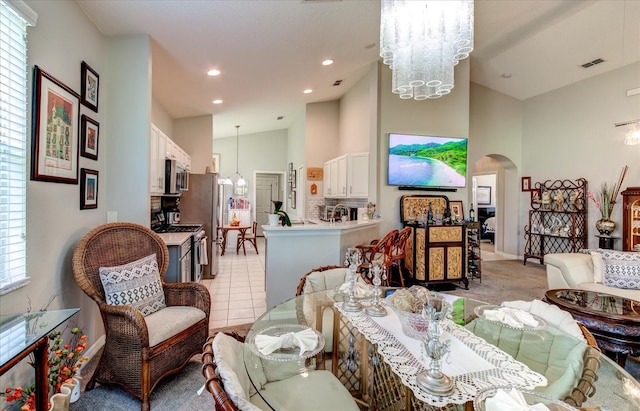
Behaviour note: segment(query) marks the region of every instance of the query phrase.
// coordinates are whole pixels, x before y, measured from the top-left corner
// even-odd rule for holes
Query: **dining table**
[[[454,309],[452,314],[441,323],[451,347],[449,355],[443,358],[441,369],[452,380],[453,390],[446,394],[430,392],[419,384],[416,377],[430,367],[422,339],[409,337],[403,333],[403,323],[385,299],[382,304],[387,314],[382,317],[371,317],[364,309],[360,311],[346,310],[344,289],[335,289],[303,294],[272,307],[256,320],[246,336],[243,358],[252,386],[263,401],[275,410],[279,409],[268,388],[270,370],[277,370],[276,380],[295,375],[305,375],[318,369],[329,369],[351,393],[355,400],[367,409],[390,410],[428,410],[479,409],[477,402],[500,389],[521,391],[529,401],[534,398],[555,410],[640,410],[640,383],[616,363],[585,341],[566,335],[575,349],[584,354],[584,363],[577,390],[584,390],[585,402],[575,408],[544,390],[550,383],[541,372],[537,372],[501,349],[487,335],[494,333],[504,336],[512,335],[512,327],[483,318],[483,309],[495,306],[470,298],[438,293]],[[256,342],[263,334],[272,334],[287,327],[299,330],[310,328],[319,335],[319,344],[304,352],[286,348],[267,355],[261,353]],[[543,347],[548,347],[552,336],[565,333],[562,329],[541,320],[539,328],[525,328],[519,332],[518,350],[536,353]],[[364,308],[371,303],[371,299],[358,300]],[[396,290],[386,288],[383,296]]]
[[[251,225],[245,225],[239,224],[241,225],[223,225],[221,229],[222,235],[221,255],[224,255],[226,250],[227,237],[229,231],[233,231],[235,230],[239,232],[237,235],[244,239],[245,234],[251,227]],[[239,242],[237,242],[236,248],[236,252],[239,253]]]

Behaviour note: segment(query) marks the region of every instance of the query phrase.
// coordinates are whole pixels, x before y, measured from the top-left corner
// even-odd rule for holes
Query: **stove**
[[[157,233],[172,233],[193,232],[197,232],[202,230],[202,225],[190,224],[168,224],[170,225],[165,225],[154,227],[152,227],[152,230]]]

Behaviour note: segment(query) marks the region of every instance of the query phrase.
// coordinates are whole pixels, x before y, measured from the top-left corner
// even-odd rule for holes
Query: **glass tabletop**
[[[550,290],[546,294],[550,300],[558,305],[563,306],[587,313],[590,312],[594,314],[622,318],[640,323],[640,301],[624,298],[625,297],[611,295],[600,292],[569,289],[561,289],[559,290]]]
[[[44,311],[16,314],[0,315],[0,348],[0,367],[4,366],[21,353],[42,338],[46,336],[58,326],[80,311],[77,307],[71,309]]]
[[[252,384],[264,402],[270,403],[269,390],[265,388],[272,379],[278,380],[295,375],[303,375],[319,368],[330,369],[351,392],[362,390],[357,396],[381,409],[394,408],[389,400],[380,401],[378,389],[374,389],[375,380],[363,381],[376,373],[375,368],[387,365],[377,351],[380,341],[374,343],[364,340],[366,344],[360,344],[364,337],[346,318],[334,309],[334,303],[344,298],[333,290],[328,290],[302,295],[272,307],[253,324],[246,341],[251,341],[255,334],[269,327],[285,324],[304,325],[322,331],[326,339],[326,346],[314,358],[301,358],[297,361],[276,364],[260,357],[245,343],[244,362]],[[474,334],[503,349],[498,340],[507,341],[506,347],[513,346],[518,350],[509,352],[510,348],[505,348],[506,352],[518,361],[526,362],[526,356],[534,357],[544,350],[551,349],[551,342],[559,334],[564,336],[563,343],[570,346],[579,361],[583,356],[582,369],[574,370],[577,376],[592,371],[598,375],[594,382],[578,387],[592,396],[583,403],[581,407],[595,407],[604,406],[618,410],[631,410],[640,409],[640,383],[613,361],[595,349],[591,348],[583,341],[570,337],[550,323],[540,329],[526,330],[516,330],[478,317],[479,307],[486,306],[485,302],[449,295],[454,309],[452,321],[466,329],[473,329]],[[552,379],[564,370],[556,370],[549,373],[547,369],[554,369],[554,363],[532,370]],[[397,391],[404,390],[401,380],[396,377]],[[333,327],[333,317],[338,319],[337,327]],[[398,394],[397,401],[403,401],[404,395]],[[517,345],[511,342],[517,333]],[[541,390],[546,396],[550,393]]]

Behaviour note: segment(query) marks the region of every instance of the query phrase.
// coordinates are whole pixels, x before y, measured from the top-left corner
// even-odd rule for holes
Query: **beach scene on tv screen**
[[[467,153],[467,139],[459,138],[438,137],[396,134],[391,133],[389,137],[389,164],[388,185],[426,187],[465,187],[466,183]]]

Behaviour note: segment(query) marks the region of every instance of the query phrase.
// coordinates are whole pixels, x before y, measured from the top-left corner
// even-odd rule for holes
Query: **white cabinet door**
[[[164,194],[164,189],[165,156],[166,150],[166,136],[155,126],[151,124],[149,159],[149,185],[151,194]]]
[[[331,162],[329,161],[324,163],[323,184],[324,197],[330,197],[331,195]]]
[[[369,153],[357,153],[348,155],[347,170],[348,197],[361,197],[365,198],[368,197],[369,173]]]
[[[347,197],[347,155],[336,158],[336,163],[337,173],[336,184],[336,197],[341,198]]]
[[[334,159],[329,162],[330,172],[330,197],[336,198],[339,194],[338,173],[338,163],[336,159]]]

